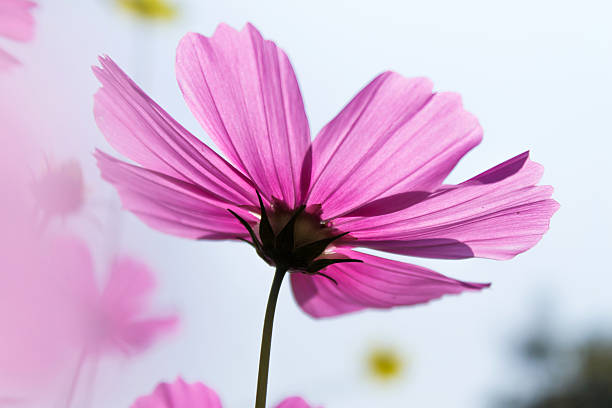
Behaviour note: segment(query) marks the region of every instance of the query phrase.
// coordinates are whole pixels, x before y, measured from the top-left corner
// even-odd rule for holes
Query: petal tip
[[[467,289],[472,290],[478,290],[489,289],[492,285],[490,282],[486,283],[465,282],[464,282],[462,282]]]

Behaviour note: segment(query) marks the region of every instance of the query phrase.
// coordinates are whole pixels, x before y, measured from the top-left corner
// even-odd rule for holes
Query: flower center
[[[397,350],[390,348],[377,348],[370,353],[368,357],[368,367],[371,374],[381,380],[391,380],[400,377],[404,368],[404,360]]]
[[[252,229],[251,225],[233,211],[229,210],[249,232],[252,241],[248,241],[256,250],[259,256],[269,264],[283,270],[323,276],[337,283],[334,279],[321,272],[325,267],[336,263],[347,262],[362,262],[359,260],[344,258],[330,258],[335,254],[326,250],[336,240],[348,234],[348,232],[340,233],[322,222],[318,214],[312,211],[307,211],[304,205],[294,209],[285,208],[281,203],[275,204],[270,210],[266,209],[261,198],[258,193],[261,218],[258,224],[258,234]]]

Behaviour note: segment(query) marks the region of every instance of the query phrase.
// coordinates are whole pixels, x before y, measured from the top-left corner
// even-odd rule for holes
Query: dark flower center
[[[307,274],[324,276],[336,283],[334,279],[321,272],[325,267],[336,263],[349,262],[361,262],[360,260],[345,258],[332,258],[333,252],[326,251],[331,244],[338,239],[348,234],[348,232],[340,233],[321,221],[319,215],[311,211],[306,211],[306,206],[303,205],[295,209],[287,209],[280,203],[273,206],[270,210],[266,209],[258,192],[261,218],[258,227],[257,235],[250,224],[234,212],[229,210],[249,232],[252,241],[246,241],[255,248],[259,256],[269,264],[279,269],[292,272],[299,272]]]

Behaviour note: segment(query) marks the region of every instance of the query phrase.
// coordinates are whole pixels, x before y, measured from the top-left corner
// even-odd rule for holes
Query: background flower
[[[79,211],[83,205],[85,192],[83,177],[80,165],[76,160],[70,160],[63,163],[55,164],[47,163],[47,167],[41,175],[32,182],[32,191],[37,207],[42,214],[42,217],[46,219],[56,217],[64,218]]]
[[[25,0],[2,0],[0,3],[0,37],[5,37],[15,41],[26,42],[32,40],[34,33],[34,20],[30,10],[37,4],[33,2]],[[8,68],[19,63],[12,55],[0,48],[0,70]]]
[[[378,346],[370,349],[366,356],[366,370],[368,375],[375,380],[386,382],[398,379],[403,375],[406,368],[407,362],[405,358],[396,347],[386,346]]]
[[[159,384],[151,395],[145,396],[138,399],[130,408],[223,408],[220,399],[214,391],[201,383],[197,383],[189,384],[179,377],[174,383],[163,383]],[[311,408],[306,401],[299,397],[291,397],[282,401],[276,408]]]
[[[79,334],[79,358],[75,367],[75,376],[69,389],[68,406],[72,406],[75,394],[81,381],[83,366],[88,363],[97,364],[99,359],[107,354],[119,353],[128,356],[144,351],[162,335],[175,329],[178,319],[175,315],[157,316],[148,311],[154,288],[154,281],[152,273],[147,266],[130,257],[117,257],[112,263],[103,288],[98,289],[90,252],[83,242],[73,238],[57,240],[52,250],[53,257],[48,261],[56,279],[60,281],[58,290],[70,299],[77,315]]]
[[[115,0],[120,7],[136,16],[141,18],[155,20],[155,19],[164,20],[171,20],[177,15],[177,7],[164,0]]]

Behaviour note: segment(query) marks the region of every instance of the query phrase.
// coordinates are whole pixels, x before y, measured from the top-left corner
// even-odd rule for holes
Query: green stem
[[[274,318],[277,301],[282,282],[287,270],[279,267],[276,270],[269,296],[265,316],[262,338],[260,356],[258,378],[256,400],[255,408],[265,408],[266,404],[267,386],[272,335]]]

